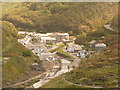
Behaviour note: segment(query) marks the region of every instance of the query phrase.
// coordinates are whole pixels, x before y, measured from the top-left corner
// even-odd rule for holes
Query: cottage
[[[49,36],[56,38],[57,41],[61,42],[65,41],[69,41],[69,34],[67,33],[54,33]]]
[[[78,52],[80,56],[80,58],[85,58],[86,56],[86,50],[82,50]]]
[[[99,43],[95,45],[95,49],[96,51],[100,51],[101,49],[106,48],[106,44],[102,43]]]
[[[40,57],[39,55],[40,59],[41,60],[49,60],[47,61],[55,60],[54,54],[49,52],[47,53],[41,53]]]
[[[25,38],[21,39],[18,39],[18,42],[26,46],[30,41],[31,39],[32,38],[28,35],[26,35]]]
[[[57,38],[47,37],[41,37],[40,40],[42,43],[49,43],[49,41],[55,41],[56,39]]]
[[[73,43],[69,43],[67,49],[68,52],[73,52],[77,51],[77,52],[83,49],[82,48],[80,45],[78,45]]]
[[[95,40],[91,40],[93,41],[89,42],[90,46],[89,44],[90,48],[94,48],[95,46],[96,43],[97,45],[97,41]]]
[[[28,32],[23,31],[19,31],[18,34],[26,34]]]
[[[74,51],[78,51],[82,50],[82,47],[81,46],[76,44],[75,46],[74,44]]]

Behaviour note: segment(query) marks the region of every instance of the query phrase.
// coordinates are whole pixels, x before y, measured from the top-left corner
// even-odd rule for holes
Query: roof
[[[27,32],[23,31],[19,31],[18,34],[25,34]]]
[[[96,47],[106,47],[106,44],[102,43],[99,43],[94,46]]]
[[[49,36],[46,34],[37,33],[37,34],[34,35],[43,36]]]
[[[46,37],[41,37],[42,40],[56,40],[56,38]]]

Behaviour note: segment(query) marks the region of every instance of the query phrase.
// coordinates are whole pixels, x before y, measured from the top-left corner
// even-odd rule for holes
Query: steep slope
[[[32,30],[35,30],[39,32],[61,32],[68,32],[71,34],[75,34],[73,35],[79,34],[83,32],[87,32],[93,30],[95,30],[100,26],[111,21],[113,17],[117,12],[117,10],[118,4],[116,3],[94,3],[72,3],[61,3],[63,2],[51,3],[47,2],[43,3],[29,2],[30,3],[5,3],[3,7],[3,20],[6,20],[11,22],[16,26],[20,28]]]
[[[28,50],[22,45],[17,42],[18,35],[17,34],[17,30],[13,24],[9,22],[5,21],[3,21],[2,30],[2,44],[3,48],[2,46],[3,61],[2,72],[3,70],[2,74],[3,72],[2,76],[3,75],[2,77],[3,87],[6,86],[10,85],[16,82],[21,81],[21,79],[26,79],[25,75],[26,76],[29,77],[29,75],[27,75],[27,72],[32,70],[30,68],[31,64],[35,61],[33,60],[39,60],[39,58],[35,56]],[[31,56],[23,56],[24,51],[25,52],[29,52],[29,55]]]

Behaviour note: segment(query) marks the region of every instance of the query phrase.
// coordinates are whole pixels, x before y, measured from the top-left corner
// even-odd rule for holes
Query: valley
[[[100,2],[93,3],[81,2],[77,3],[65,2],[21,2],[19,3],[15,2],[10,3],[0,3],[3,7],[2,14],[2,65],[2,87],[5,88],[26,88],[24,89],[33,88],[77,88],[118,88],[119,84],[118,81],[119,79],[118,72],[119,59],[118,54],[119,48],[118,38],[120,37],[118,30],[119,30],[117,20],[118,22],[118,3],[110,2],[104,2],[106,3]]]

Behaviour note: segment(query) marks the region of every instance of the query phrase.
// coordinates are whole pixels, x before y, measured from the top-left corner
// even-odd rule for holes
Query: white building
[[[49,34],[50,36],[56,38],[57,41],[62,41],[60,42],[65,41],[69,41],[69,34],[67,33],[52,33],[54,34]]]
[[[26,34],[28,32],[23,31],[19,31],[18,34]]]
[[[54,54],[49,52],[50,53],[41,53],[40,58],[40,60],[49,60],[47,61],[55,60]]]
[[[78,51],[82,50],[82,47],[79,45],[73,43],[69,43],[67,47],[67,51],[70,52]]]
[[[41,37],[40,40],[41,42],[46,43],[48,42],[46,41],[55,41],[56,39],[57,38],[47,37]]]
[[[106,44],[102,43],[99,43],[95,45],[95,50],[98,51],[104,48],[106,48]]]
[[[31,39],[32,38],[28,35],[26,35],[25,38],[21,39],[18,39],[18,42],[21,43],[21,44],[26,46],[30,41]]]

